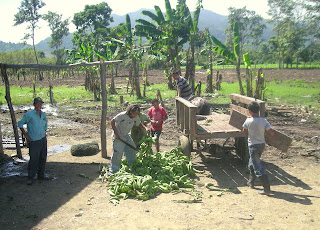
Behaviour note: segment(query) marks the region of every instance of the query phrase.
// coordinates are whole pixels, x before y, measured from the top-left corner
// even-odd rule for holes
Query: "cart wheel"
[[[249,159],[250,155],[249,157],[248,141],[246,137],[236,137],[235,139],[235,143],[236,153],[239,158],[246,164],[248,163]]]
[[[179,138],[179,142],[178,144],[182,149],[183,154],[188,157],[190,158],[191,154],[191,143],[188,138],[189,137],[184,136],[180,136]]]

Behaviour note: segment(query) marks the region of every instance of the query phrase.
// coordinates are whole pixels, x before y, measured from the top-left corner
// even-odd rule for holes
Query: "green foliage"
[[[56,64],[59,65],[64,64],[63,60],[62,60],[64,53],[65,55],[64,49],[59,49],[62,45],[63,41],[63,37],[67,36],[69,33],[69,29],[68,27],[69,23],[69,19],[66,19],[62,21],[62,15],[49,11],[43,18],[47,21],[52,32],[51,37],[52,38],[50,42],[49,41],[49,46],[55,50],[51,53],[56,56]]]
[[[118,173],[108,176],[108,167],[102,167],[100,178],[103,180],[107,179],[108,181],[109,192],[111,196],[109,201],[115,204],[119,202],[120,199],[124,199],[131,197],[142,200],[147,200],[160,193],[168,193],[173,190],[177,190],[180,188],[194,188],[194,183],[189,178],[195,174],[192,164],[188,157],[184,156],[180,148],[173,148],[170,152],[154,153],[152,151],[152,145],[155,141],[149,135],[142,140],[140,147],[140,150],[137,154],[137,158],[136,162],[129,166],[126,160],[122,160],[122,165]]]
[[[36,63],[36,58],[35,60],[34,52],[31,47],[30,49],[25,49],[21,51],[8,52],[4,52],[0,53],[0,63],[15,64],[32,64]],[[38,52],[39,60],[39,64],[44,64],[53,65],[56,63],[55,62],[54,58],[51,58],[41,57],[40,52]]]

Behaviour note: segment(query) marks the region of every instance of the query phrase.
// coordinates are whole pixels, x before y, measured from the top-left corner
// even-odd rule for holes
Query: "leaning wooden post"
[[[107,99],[106,80],[106,67],[104,63],[104,60],[101,59],[100,62],[100,72],[101,88],[102,104],[101,123],[100,129],[101,135],[100,134],[101,140],[101,153],[103,158],[106,158],[107,156],[107,149],[106,130],[106,126],[107,106]]]
[[[2,134],[1,125],[1,121],[0,123],[0,155],[4,154],[3,146],[2,141]]]
[[[11,100],[10,91],[10,87],[8,77],[6,71],[6,66],[2,64],[0,64],[1,66],[1,71],[2,77],[5,83],[6,93],[5,98],[7,102],[11,117],[13,127],[15,138],[17,154],[18,158],[22,159],[22,155],[20,145],[18,130],[17,125],[16,119],[13,108]]]

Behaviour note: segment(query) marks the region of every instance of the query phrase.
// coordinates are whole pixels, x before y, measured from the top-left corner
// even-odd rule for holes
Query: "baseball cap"
[[[40,97],[36,97],[38,98],[34,98],[34,104],[38,103],[41,102],[39,103],[44,103]]]

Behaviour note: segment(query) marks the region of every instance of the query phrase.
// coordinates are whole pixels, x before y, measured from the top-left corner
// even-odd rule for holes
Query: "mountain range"
[[[226,16],[215,13],[209,10],[202,10],[200,14],[199,23],[198,25],[200,30],[207,28],[209,28],[210,34],[214,35],[217,38],[221,41],[225,41],[226,37],[224,31],[227,26],[228,22],[228,17]],[[21,50],[27,48],[31,48],[31,45],[24,45],[20,43],[8,43],[0,41],[0,52],[9,52]],[[47,43],[51,40],[51,36],[39,42],[36,46],[37,51],[43,51],[46,55],[50,54],[52,50]],[[136,19],[142,18],[147,20],[150,18],[140,14],[144,10],[155,11],[148,9],[141,9],[137,11],[129,13],[131,19],[132,27],[136,26]],[[126,17],[125,15],[119,16],[121,15],[111,14],[114,21],[109,25],[112,27],[116,26],[121,23],[125,23]],[[72,36],[72,32],[64,38],[62,46],[67,49],[72,48],[72,44],[71,40]],[[266,28],[263,35],[263,39],[267,40],[272,34],[272,28],[267,25],[267,30]]]

